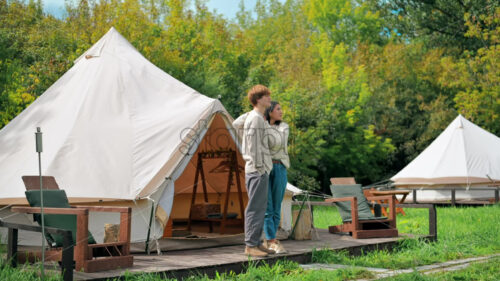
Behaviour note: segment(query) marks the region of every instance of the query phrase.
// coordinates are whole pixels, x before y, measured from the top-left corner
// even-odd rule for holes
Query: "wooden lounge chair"
[[[333,186],[334,185],[354,185],[356,184],[355,179],[354,177],[333,177],[335,178],[331,178],[330,180]]]
[[[375,200],[371,197],[365,198],[360,184],[334,184],[338,181],[331,179],[332,184],[331,187],[333,198],[324,201],[334,203],[337,207],[342,218],[343,224],[329,227],[329,232],[332,233],[346,232],[351,234],[354,239],[363,238],[388,237],[397,237],[398,233],[396,226],[396,221],[395,204],[393,196],[380,196],[376,199],[388,199],[390,212],[389,218],[374,215],[371,210],[367,200]]]
[[[83,206],[70,207],[65,191],[59,188],[53,177],[43,177],[44,217],[45,226],[69,230],[73,231],[75,271],[95,272],[133,266],[133,257],[130,253],[131,208],[125,207]],[[89,211],[102,212],[120,212],[120,229],[118,242],[97,244],[88,229],[88,223]],[[12,207],[13,212],[34,214],[34,220],[41,224],[39,176],[23,176],[23,180],[27,189],[26,196],[31,207]],[[61,261],[62,251],[62,237],[46,234],[46,238],[51,249],[46,250],[46,260]],[[20,262],[29,261],[31,262],[41,257],[41,252],[29,252],[24,254],[20,252],[18,256]]]

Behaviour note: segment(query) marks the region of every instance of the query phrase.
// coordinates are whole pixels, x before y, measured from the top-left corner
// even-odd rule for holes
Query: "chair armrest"
[[[97,212],[111,212],[128,213],[131,208],[129,207],[120,207],[100,206],[85,206],[77,205],[79,206],[75,206],[75,208],[82,209],[86,209],[90,211]]]
[[[345,197],[343,198],[330,198],[325,200],[325,202],[329,203],[342,202],[349,201],[353,201],[355,197]]]
[[[70,208],[45,208],[44,206],[43,210],[44,214],[72,214],[77,215],[88,214],[88,210],[86,209]],[[33,214],[37,214],[41,213],[41,208],[39,207],[12,207],[11,210],[12,212],[23,213]]]
[[[394,197],[391,195],[385,195],[381,196],[366,196],[366,199],[369,201],[386,200],[394,200]]]

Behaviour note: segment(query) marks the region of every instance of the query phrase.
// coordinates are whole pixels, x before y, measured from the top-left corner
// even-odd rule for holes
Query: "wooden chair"
[[[131,207],[78,206],[70,206],[64,190],[60,190],[54,178],[43,176],[44,216],[45,226],[71,230],[73,234],[73,241],[76,241],[74,251],[75,271],[94,272],[130,267],[133,265],[133,257],[130,253]],[[88,219],[90,211],[99,212],[120,212],[120,229],[118,242],[97,244],[88,229]],[[12,207],[13,212],[33,214],[36,222],[41,222],[39,176],[23,176],[23,180],[27,189],[26,196],[31,207]],[[62,238],[55,235],[45,235],[51,249],[45,250],[46,260],[61,261],[62,253]],[[41,252],[18,253],[19,262],[32,261],[41,258]]]
[[[330,179],[332,185],[356,185],[355,178],[353,177],[334,177]]]
[[[389,237],[398,237],[398,232],[396,226],[396,221],[395,202],[393,196],[381,196],[377,199],[386,199],[389,203],[390,214],[389,218],[378,216],[374,216],[366,199],[375,200],[371,197],[365,198],[360,184],[345,184],[339,185],[338,182],[331,179],[332,184],[331,187],[333,198],[325,200],[326,202],[335,203],[343,220],[343,224],[329,227],[329,232],[332,233],[346,232],[351,234],[353,238],[357,239],[362,238]]]

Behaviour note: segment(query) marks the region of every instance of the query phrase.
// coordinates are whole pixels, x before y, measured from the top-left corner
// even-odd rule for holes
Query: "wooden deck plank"
[[[102,280],[123,275],[126,270],[130,273],[139,273],[143,272],[154,273],[161,273],[170,276],[177,276],[191,272],[207,273],[217,270],[221,271],[237,270],[248,263],[248,258],[244,253],[244,246],[242,240],[242,245],[217,247],[202,249],[182,250],[165,252],[161,255],[146,255],[142,254],[134,255],[134,266],[125,270],[112,270],[103,272],[91,273],[75,272],[74,276],[75,280]],[[390,246],[403,237],[389,238],[355,239],[345,235],[330,234],[327,230],[318,230],[319,240],[305,240],[301,241],[291,240],[282,241],[283,246],[288,250],[288,254],[274,255],[264,258],[258,258],[252,260],[265,260],[271,263],[276,260],[285,258],[295,260],[299,259],[311,254],[313,249],[332,249],[336,250],[345,249],[351,251],[369,248]]]

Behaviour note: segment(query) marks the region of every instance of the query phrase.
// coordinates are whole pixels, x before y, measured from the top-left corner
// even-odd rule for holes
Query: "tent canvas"
[[[500,138],[476,125],[459,115],[450,124],[424,151],[391,179],[397,188],[408,188],[421,190],[417,195],[417,199],[429,200],[450,199],[450,192],[439,189],[464,188],[470,190],[457,192],[457,199],[466,199],[492,197],[494,192],[488,191],[473,190],[490,186],[495,182],[500,182]]]
[[[147,60],[123,37],[112,27],[102,38],[76,60],[74,65],[42,95],[0,131],[0,207],[0,217],[10,221],[33,224],[31,216],[10,213],[8,206],[16,204],[26,204],[21,176],[37,174],[38,162],[34,141],[34,130],[41,126],[43,133],[42,174],[54,176],[73,204],[85,204],[132,207],[132,242],[145,242],[150,229],[150,239],[162,238],[164,224],[169,216],[183,210],[186,195],[190,196],[196,160],[196,152],[203,150],[233,149],[238,151],[238,164],[244,166],[232,128],[232,118],[218,100],[204,96],[170,76]],[[98,241],[102,241],[105,223],[118,223],[119,217],[104,213],[91,213],[89,227]],[[213,174],[207,176],[210,197],[220,197],[222,183],[227,182],[227,174]],[[33,237],[34,233],[20,233],[20,244],[38,244],[39,238]],[[230,207],[238,210],[238,201],[234,200]],[[155,216],[149,228],[152,209]],[[244,191],[244,172],[240,180]],[[237,189],[232,186],[230,199]]]

